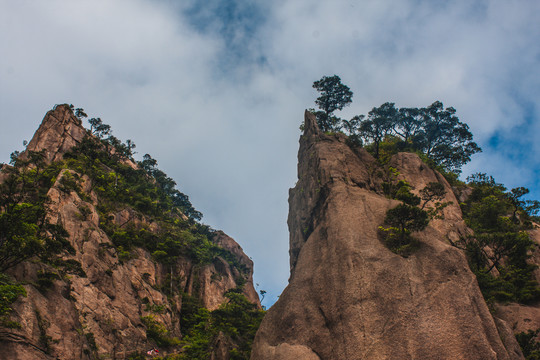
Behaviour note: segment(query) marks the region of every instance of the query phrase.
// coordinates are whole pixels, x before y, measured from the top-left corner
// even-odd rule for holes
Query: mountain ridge
[[[229,357],[231,352],[244,353],[247,339],[229,334],[227,328],[208,328],[207,334],[200,334],[192,327],[199,323],[192,318],[203,309],[214,321],[225,320],[232,308],[239,307],[256,322],[261,306],[253,284],[253,263],[238,244],[224,233],[203,226],[179,212],[174,202],[188,201],[184,195],[170,188],[172,180],[155,168],[155,162],[146,172],[128,156],[124,156],[101,139],[89,134],[69,105],[58,105],[45,115],[41,125],[23,153],[16,157],[13,166],[7,165],[0,183],[8,181],[7,171],[19,172],[28,178],[53,166],[53,177],[46,192],[45,211],[50,226],[60,226],[66,231],[63,251],[49,259],[33,256],[9,269],[7,273],[23,286],[27,295],[13,303],[9,326],[3,328],[0,337],[0,358],[5,359],[50,359],[137,358],[153,346],[160,347],[162,355],[188,356],[189,351],[207,352],[217,359]],[[182,350],[193,338],[206,341],[206,347],[199,350]],[[171,204],[164,190],[176,196]],[[145,200],[146,192],[155,198],[154,203]],[[19,168],[16,161],[30,163]],[[130,184],[138,185],[141,190],[132,189]],[[31,163],[33,158],[40,158],[39,162]],[[161,181],[166,189],[160,191]],[[140,183],[147,177],[148,184]],[[152,174],[160,177],[152,180]]]

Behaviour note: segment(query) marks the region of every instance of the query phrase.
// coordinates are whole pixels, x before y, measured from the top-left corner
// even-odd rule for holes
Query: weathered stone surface
[[[233,345],[230,340],[230,338],[225,335],[221,332],[220,332],[214,342],[212,348],[214,349],[210,356],[209,360],[230,360],[230,352],[229,350]]]
[[[439,181],[447,190],[447,200],[453,203],[444,210],[445,220],[435,220],[422,232],[415,235],[421,243],[420,248],[406,258],[393,253],[383,245],[377,234],[378,226],[382,224],[387,210],[397,205],[397,201],[388,199],[380,193],[380,180],[374,160],[361,149],[352,150],[340,136],[330,136],[320,133],[313,116],[306,112],[305,131],[300,141],[299,160],[299,179],[289,198],[290,210],[289,214],[291,273],[289,284],[274,306],[267,313],[256,336],[252,356],[254,360],[307,359],[523,359],[515,340],[507,335],[507,323],[502,323],[503,331],[499,332],[480,291],[463,253],[447,241],[467,230],[461,217],[461,212],[449,185],[440,174],[430,169],[415,155],[399,154],[390,161],[417,191],[430,181]],[[500,337],[504,335],[508,338],[506,347]]]
[[[57,106],[46,114],[40,126],[27,146],[27,151],[34,151],[38,152],[44,150],[45,160],[49,162],[60,160],[65,153],[74,146],[78,144],[86,136],[86,131],[83,127],[80,120],[75,116],[70,108],[67,104]]]
[[[64,260],[75,260],[79,262],[85,275],[71,274],[64,278],[55,280],[50,288],[40,289],[35,285],[38,270],[57,271],[50,266],[31,261],[22,263],[10,272],[16,279],[25,282],[28,295],[15,303],[13,318],[21,324],[21,329],[0,329],[0,360],[66,359],[123,359],[136,352],[144,352],[153,345],[146,339],[146,328],[140,318],[151,314],[170,331],[170,336],[181,338],[180,317],[182,298],[179,293],[170,299],[158,288],[169,275],[171,269],[155,262],[147,251],[138,248],[133,259],[121,261],[107,234],[99,228],[99,216],[96,210],[97,198],[87,177],[81,177],[80,186],[86,196],[84,201],[75,191],[65,192],[59,184],[67,172],[77,175],[73,170],[62,170],[48,194],[50,200],[48,214],[51,223],[61,223],[69,234],[69,240],[75,251],[74,255],[66,256]],[[173,276],[178,282],[173,285],[183,292],[199,298],[208,309],[213,310],[226,300],[223,293],[237,286],[237,280],[241,275],[235,267],[219,258],[211,264],[203,266],[196,265],[187,257],[180,257],[173,268]],[[47,114],[37,133],[28,146],[28,150],[37,151],[44,150],[48,161],[60,160],[63,154],[83,138],[85,131],[67,106],[62,105]],[[252,284],[253,264],[234,240],[220,231],[218,242],[226,249],[231,251],[246,268],[247,283],[244,290],[249,299],[261,307]],[[145,220],[127,207],[113,214],[113,220],[118,226],[142,224]],[[216,360],[227,359],[220,355],[228,344],[223,338],[215,356]],[[149,230],[156,230],[155,224],[149,224]],[[194,287],[195,277],[201,283]]]
[[[217,231],[213,239],[216,244],[224,249],[229,251],[236,256],[239,263],[244,266],[247,272],[247,283],[244,289],[244,294],[251,302],[256,304],[260,307],[259,297],[255,289],[253,282],[253,276],[254,266],[253,262],[244,252],[241,246],[233,239],[227,235],[222,231]],[[237,277],[239,274],[234,273],[233,276]],[[233,268],[233,272],[236,272],[236,268]]]

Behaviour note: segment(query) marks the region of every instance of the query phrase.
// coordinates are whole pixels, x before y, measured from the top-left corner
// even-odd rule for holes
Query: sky
[[[540,199],[540,141],[535,141],[540,131],[540,2],[536,0],[458,0],[454,1],[400,0],[288,0],[175,1],[169,0],[0,0],[0,162],[8,162],[11,151],[23,149],[23,140],[30,140],[46,112],[56,104],[67,103],[83,108],[90,117],[99,117],[112,127],[115,137],[134,140],[138,159],[148,152],[204,215],[203,222],[232,236],[255,262],[256,289],[268,291],[263,305],[271,306],[286,285],[289,274],[287,213],[288,190],[295,185],[299,130],[305,108],[312,108],[317,95],[311,84],[323,76],[337,74],[353,92],[353,103],[337,115],[347,119],[390,101],[401,107],[424,107],[437,100],[455,108],[461,121],[467,123],[483,151],[464,167],[462,178],[474,172],[486,172],[508,187],[526,186],[531,190],[530,199]]]

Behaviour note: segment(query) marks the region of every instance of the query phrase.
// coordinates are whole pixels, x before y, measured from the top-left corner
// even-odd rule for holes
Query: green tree
[[[430,202],[443,199],[446,193],[444,185],[438,182],[430,182],[420,191],[421,199],[424,201],[422,205],[421,209],[424,209],[426,205]]]
[[[406,143],[412,142],[415,137],[417,136],[420,131],[422,126],[423,112],[424,109],[414,108],[400,108],[398,112],[397,118],[394,124],[393,131],[399,137]]]
[[[397,248],[409,244],[411,241],[411,233],[423,230],[427,227],[429,220],[428,213],[415,206],[405,204],[401,204],[387,211],[385,219],[385,224],[390,225],[393,234],[391,236],[391,248]]]
[[[443,202],[442,200],[445,198],[446,192],[444,185],[438,182],[429,182],[424,188],[420,190],[420,197],[423,202],[421,208],[422,210],[426,209],[430,218],[431,219],[435,218],[439,219],[443,218],[442,210],[453,202]],[[433,203],[429,206],[426,206],[431,203]]]
[[[340,119],[334,116],[333,113],[337,110],[341,110],[352,102],[352,96],[353,94],[349,87],[341,83],[340,77],[336,75],[328,77],[324,76],[319,80],[314,82],[313,86],[321,95],[317,98],[315,102],[322,111],[318,111],[315,113],[319,127],[322,131],[337,131],[340,127]]]
[[[390,134],[394,128],[398,115],[398,111],[395,107],[394,103],[385,103],[378,108],[374,107],[368,114],[367,119],[361,122],[359,128],[359,132],[362,137],[372,144],[375,158],[379,159],[379,151],[380,143],[384,140],[386,136]]]
[[[342,120],[342,127],[345,131],[348,136],[348,144],[352,146],[360,146],[363,144],[361,135],[359,132],[360,125],[365,117],[364,115],[358,115],[349,120]]]
[[[470,156],[482,150],[476,143],[472,141],[473,136],[469,129],[468,125],[461,122],[455,114],[456,110],[451,107],[444,109],[443,104],[437,100],[423,111],[422,129],[419,136],[416,141],[416,146],[437,163],[446,169],[454,172],[459,173],[462,166],[470,161]]]
[[[526,303],[540,298],[540,288],[533,275],[535,267],[527,262],[533,243],[526,230],[528,225],[524,222],[515,220],[516,215],[511,213],[523,210],[520,197],[526,193],[526,188],[516,188],[507,193],[504,186],[495,182],[493,177],[481,173],[472,175],[468,179],[472,191],[467,200],[462,206],[464,218],[468,226],[473,230],[474,234],[462,237],[459,241],[451,244],[466,251],[471,270],[476,274],[478,282],[486,300],[515,301]],[[523,216],[526,221],[528,215],[524,211]],[[493,269],[497,269],[496,274],[491,273]]]
[[[94,135],[100,138],[102,138],[107,135],[111,134],[111,129],[110,125],[104,124],[101,119],[102,118],[92,118],[88,120],[88,121],[90,125],[90,132]]]
[[[82,120],[82,118],[86,118],[87,116],[87,115],[82,108],[79,108],[75,109],[75,116],[80,120]],[[71,106],[72,108],[72,105]]]
[[[513,210],[512,218],[515,223],[520,223],[520,220],[517,215],[519,211],[524,211],[527,215],[532,216],[537,214],[540,209],[540,202],[536,200],[526,200],[520,199],[531,191],[524,187],[518,187],[516,188],[512,188],[510,192],[506,194],[512,206],[512,212]]]
[[[136,147],[136,145],[131,139],[127,139],[126,141],[127,155],[130,157],[134,155],[136,153],[133,151]]]

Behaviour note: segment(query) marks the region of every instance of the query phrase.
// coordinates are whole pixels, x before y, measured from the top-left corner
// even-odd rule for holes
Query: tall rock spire
[[[257,334],[251,358],[255,360],[285,360],[312,359],[316,360],[393,359],[524,359],[508,325],[492,316],[462,251],[450,245],[448,239],[467,231],[457,201],[444,177],[428,167],[414,154],[396,154],[390,163],[417,189],[430,182],[438,181],[447,189],[446,201],[454,202],[444,210],[445,220],[433,220],[427,228],[416,236],[421,243],[420,248],[406,258],[392,252],[379,239],[378,228],[383,222],[387,211],[400,203],[382,195],[377,162],[363,148],[352,149],[341,135],[326,135],[318,131],[313,114],[306,113],[298,158],[298,182],[289,195],[289,214],[291,273],[289,284],[274,306],[269,310]]]

